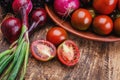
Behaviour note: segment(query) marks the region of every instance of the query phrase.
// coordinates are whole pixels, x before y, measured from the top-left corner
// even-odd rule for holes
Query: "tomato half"
[[[105,15],[98,15],[100,16],[96,16],[93,21],[93,31],[98,34],[103,35],[107,35],[111,33],[113,29],[113,22],[111,18],[109,16]]]
[[[117,4],[118,0],[93,0],[93,6],[95,10],[99,13],[104,14],[108,14],[112,13],[112,12],[115,8]]]
[[[57,27],[52,27],[47,33],[46,39],[52,43],[57,46],[65,40],[66,40],[68,36],[67,33],[63,28],[59,27],[55,26]]]
[[[73,66],[78,63],[80,56],[80,52],[77,46],[73,41],[69,40],[65,40],[63,43],[58,46],[57,51],[57,55],[59,60],[64,64],[68,66]]]
[[[33,56],[34,57],[38,60],[43,61],[47,61],[55,57],[56,55],[56,48],[53,44],[48,41],[42,40],[37,40],[33,42],[32,43],[30,49]]]

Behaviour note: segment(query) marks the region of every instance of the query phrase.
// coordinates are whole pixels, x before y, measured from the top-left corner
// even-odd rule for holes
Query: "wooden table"
[[[30,53],[28,67],[27,72],[25,78],[25,80],[120,80],[120,45],[120,41],[118,42],[105,43],[103,42],[98,42],[84,39],[74,35],[68,32],[69,36],[69,39],[71,39],[76,42],[79,47],[81,56],[79,62],[76,66],[72,67],[67,67],[60,63],[57,57],[50,61],[46,62],[41,62],[34,59]],[[52,22],[49,22],[49,23],[38,31],[33,34],[30,39],[30,43],[31,42],[38,39],[45,39],[46,32],[53,26],[54,26],[54,23],[50,24],[48,24]],[[0,30],[0,52],[6,50],[9,46],[8,42],[5,40]],[[1,17],[0,19],[1,21]]]

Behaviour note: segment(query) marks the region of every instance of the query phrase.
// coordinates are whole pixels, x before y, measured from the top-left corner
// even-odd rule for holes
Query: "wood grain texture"
[[[80,59],[78,64],[73,67],[69,67],[65,66],[62,64],[60,62],[57,58],[57,57],[55,58],[50,61],[46,62],[42,62],[35,60],[31,54],[29,55],[29,59],[27,71],[25,78],[25,80],[120,80],[120,41],[118,42],[107,43],[94,41],[83,39],[68,32],[69,36],[69,39],[72,39],[79,47],[81,55]],[[45,24],[47,25],[43,27],[32,35],[30,38],[30,42],[32,42],[35,40],[41,39],[45,39],[46,33],[49,29],[50,28],[54,26],[53,24],[55,24],[52,22],[47,21],[49,22]],[[0,52],[1,52],[7,49],[9,46],[8,42],[5,40],[0,30]],[[52,24],[50,24],[51,22]]]
[[[120,72],[120,64],[119,60],[120,54],[120,42],[107,43],[91,41],[89,40],[83,39],[69,33],[69,39],[71,39],[76,42],[79,47],[81,53],[81,57],[78,64],[76,66],[72,67],[67,67],[61,64],[57,58],[54,59],[48,62],[44,63],[37,61],[30,55],[29,59],[28,70],[26,76],[26,80],[120,80],[120,76],[119,78]],[[47,26],[34,34],[30,39],[31,39],[31,42],[38,39],[45,39],[46,31],[47,33],[48,29],[53,25],[49,26]]]

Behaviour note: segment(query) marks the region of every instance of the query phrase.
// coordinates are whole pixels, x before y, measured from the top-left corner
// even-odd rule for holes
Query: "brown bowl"
[[[72,26],[69,22],[65,21],[64,21],[59,17],[58,17],[51,7],[52,6],[46,5],[45,4],[45,8],[47,12],[50,17],[55,23],[63,28],[68,31],[78,36],[86,39],[98,41],[105,42],[110,42],[119,41],[120,39],[120,37],[114,36],[116,35],[111,34],[107,36],[101,36],[94,33],[90,31],[85,31],[87,32],[82,31],[78,31],[72,27]]]

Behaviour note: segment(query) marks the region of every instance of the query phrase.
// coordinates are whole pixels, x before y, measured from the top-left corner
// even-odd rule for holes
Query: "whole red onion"
[[[79,8],[80,4],[80,1],[78,0],[54,0],[54,9],[57,14],[60,14],[58,15],[65,17],[63,16],[68,16],[70,13]]]
[[[32,4],[31,0],[14,0],[13,4],[12,5],[13,9],[15,13],[20,13],[20,11],[23,7],[24,9],[25,7],[27,14],[29,14],[32,8]]]
[[[28,28],[28,15],[31,11],[33,6],[31,0],[14,0],[12,6],[14,12],[21,15],[22,19],[22,24],[27,26]]]

